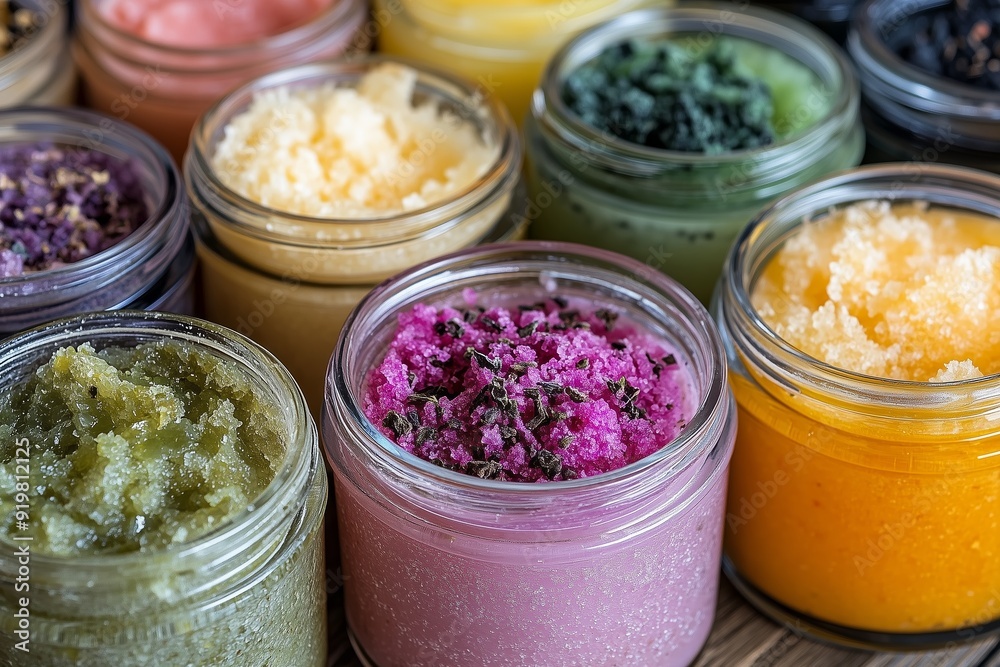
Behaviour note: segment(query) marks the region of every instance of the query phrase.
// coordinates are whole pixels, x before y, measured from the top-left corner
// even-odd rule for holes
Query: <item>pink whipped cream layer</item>
[[[691,380],[672,347],[630,324],[610,309],[587,310],[583,305],[557,298],[508,310],[500,307],[457,309],[419,305],[399,316],[398,329],[383,362],[370,373],[363,411],[382,433],[408,452],[439,465],[484,478],[520,482],[567,480],[609,472],[649,456],[676,438],[687,421]]]

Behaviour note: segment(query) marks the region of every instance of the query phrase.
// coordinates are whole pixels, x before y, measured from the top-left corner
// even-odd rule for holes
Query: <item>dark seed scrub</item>
[[[623,16],[568,43],[548,71],[525,131],[528,144],[527,170],[534,238],[583,243],[626,254],[674,277],[707,304],[734,236],[768,201],[824,174],[858,164],[863,147],[853,75],[833,41],[798,19],[759,9],[736,12],[712,6],[642,11]]]
[[[953,0],[933,9],[907,17],[906,22],[900,25],[889,39],[903,59],[924,71],[965,84],[993,91],[1000,91],[1000,0]]]
[[[0,546],[11,555],[26,544],[30,549],[30,653],[18,647],[16,611],[24,606],[14,588],[18,558],[0,554],[0,664],[27,667],[165,667],[261,667],[279,665],[322,666],[326,652],[325,584],[321,519],[326,497],[326,477],[319,471],[316,432],[292,379],[269,356],[223,330],[202,328],[198,320],[126,310],[63,321],[0,343],[0,371],[8,382],[0,391]]]
[[[130,162],[96,150],[47,144],[15,144],[0,146],[0,278],[8,278],[55,268],[85,259],[111,247],[125,238],[147,219],[149,210],[136,166]]]

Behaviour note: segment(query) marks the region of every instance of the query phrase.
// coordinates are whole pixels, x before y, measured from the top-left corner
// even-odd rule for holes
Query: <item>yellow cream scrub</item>
[[[261,205],[286,213],[317,218],[350,219],[376,218],[422,209],[460,193],[483,176],[497,159],[499,147],[483,142],[473,126],[452,113],[444,112],[433,101],[413,102],[418,72],[402,65],[385,63],[365,75],[353,89],[328,83],[315,88],[281,87],[258,94],[248,109],[230,122],[214,156],[212,165],[223,183],[237,193]]]
[[[474,83],[379,58],[307,66],[265,77],[234,92],[206,117],[193,136],[187,171],[188,188],[199,214],[194,220],[199,233],[207,317],[246,334],[276,354],[301,384],[314,412],[318,413],[326,367],[344,319],[370,287],[400,271],[437,256],[518,234],[509,210],[520,173],[521,149],[511,118],[496,99],[477,90]]]

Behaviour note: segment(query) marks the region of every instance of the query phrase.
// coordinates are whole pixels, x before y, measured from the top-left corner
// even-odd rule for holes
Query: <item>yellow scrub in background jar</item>
[[[403,269],[451,251],[522,234],[508,214],[518,182],[521,148],[510,116],[494,98],[480,95],[471,84],[378,58],[307,66],[275,73],[235,91],[207,114],[195,131],[185,173],[197,214],[195,218],[203,270],[204,305],[207,317],[252,337],[282,360],[302,386],[315,414],[320,408],[327,365],[346,315],[373,285]]]
[[[378,48],[382,52],[458,73],[476,82],[480,88],[496,95],[507,105],[515,121],[520,124],[526,116],[531,96],[551,55],[568,39],[578,32],[630,10],[655,4],[674,4],[649,0],[374,0],[375,18],[381,29]]]
[[[732,252],[715,309],[727,342],[739,415],[739,431],[730,479],[727,516],[726,568],[738,588],[764,612],[817,636],[850,644],[900,649],[939,646],[1000,630],[1000,198],[1000,177],[958,168],[887,165],[828,178],[778,203],[745,231]]]

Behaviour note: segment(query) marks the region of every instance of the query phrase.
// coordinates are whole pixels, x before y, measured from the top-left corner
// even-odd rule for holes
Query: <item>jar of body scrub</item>
[[[735,426],[720,341],[701,303],[671,280],[621,255],[570,244],[518,243],[471,249],[426,263],[379,286],[353,312],[344,329],[328,374],[323,441],[334,474],[348,624],[355,647],[367,665],[539,665],[621,664],[683,666],[694,660],[709,634],[715,606],[726,479]]]
[[[145,133],[115,119],[85,111],[42,108],[19,108],[0,112],[0,193],[6,205],[0,217],[3,226],[0,244],[0,335],[10,335],[53,319],[95,310],[140,309],[191,313],[194,306],[195,243],[189,229],[190,211],[179,172],[168,154]]]
[[[0,662],[28,667],[79,667],[188,665],[192,667],[239,667],[274,664],[320,667],[326,663],[326,626],[322,520],[327,491],[314,422],[293,379],[270,354],[234,332],[191,318],[126,310],[62,320],[9,339],[0,346],[0,420],[3,484],[0,494],[0,612]],[[18,549],[30,549],[30,591],[17,587],[19,571]],[[21,609],[31,623],[18,623]]]
[[[78,36],[74,44],[75,58],[83,75],[84,93],[88,105],[139,126],[165,145],[178,162],[182,161],[195,120],[232,89],[267,72],[294,65],[333,58],[355,49],[367,49],[368,38],[361,31],[367,19],[367,4],[362,0],[296,0],[280,3],[269,0],[183,0],[155,6],[148,0],[85,0],[80,3]]]
[[[557,0],[530,0],[516,3],[475,0],[375,0],[374,18],[381,30],[379,34],[379,51],[459,74],[478,83],[482,89],[496,95],[505,103],[518,124],[522,123],[528,112],[532,92],[538,84],[545,65],[562,43],[578,32],[625,12],[653,4],[652,0],[583,0],[572,2]]]
[[[66,35],[67,17],[65,3],[40,0],[6,0],[3,4],[7,11],[0,12],[0,22],[6,30],[7,42],[0,50],[0,108],[24,105],[69,105],[73,103],[76,89],[76,72],[70,56]]]
[[[522,236],[524,215],[510,216],[519,178],[521,149],[513,122],[496,99],[480,94],[471,83],[377,58],[301,67],[269,75],[232,93],[198,124],[187,161],[186,180],[195,207],[207,318],[243,332],[276,354],[297,378],[316,414],[322,402],[325,369],[346,316],[371,287],[396,272],[439,255],[491,240]],[[344,137],[343,141],[312,143],[312,136]],[[277,178],[272,172],[295,174],[295,179]],[[347,123],[324,125],[324,119]]]
[[[836,175],[793,194],[760,215],[734,245],[714,308],[726,343],[740,423],[728,497],[725,569],[739,590],[764,613],[817,637],[849,645],[908,650],[946,645],[1000,630],[1000,426],[1000,350],[994,337],[1000,245],[1000,178],[972,170],[892,164]]]
[[[943,12],[951,4],[929,0],[901,3],[884,0],[871,0],[862,6],[853,22],[848,47],[859,71],[864,99],[862,114],[868,138],[867,162],[908,161],[921,164],[947,163],[1000,173],[1000,52],[994,53],[995,46],[982,44],[988,56],[983,63],[984,72],[997,78],[993,87],[975,85],[920,68],[902,57],[901,50],[918,41],[917,32],[939,12]]]
[[[734,12],[723,4],[649,10],[627,14],[584,33],[565,46],[551,62],[533,101],[532,116],[526,127],[532,237],[592,244],[627,254],[674,277],[707,303],[732,239],[764,204],[825,174],[858,164],[864,143],[858,113],[858,89],[850,65],[831,40],[799,20],[762,9]],[[677,150],[641,144],[599,129],[572,110],[564,98],[568,81],[599,58],[617,54],[626,59],[644,49],[672,49],[671,57],[682,61],[724,58],[730,71],[717,75],[737,79],[756,104],[761,103],[761,90],[769,90],[774,108],[764,121],[773,135],[769,144],[738,150]],[[585,94],[595,97],[616,85],[611,74],[590,71]],[[638,125],[646,124],[637,116],[652,97],[634,87],[629,94]],[[670,70],[654,76],[673,78]],[[735,132],[721,131],[722,138]]]

